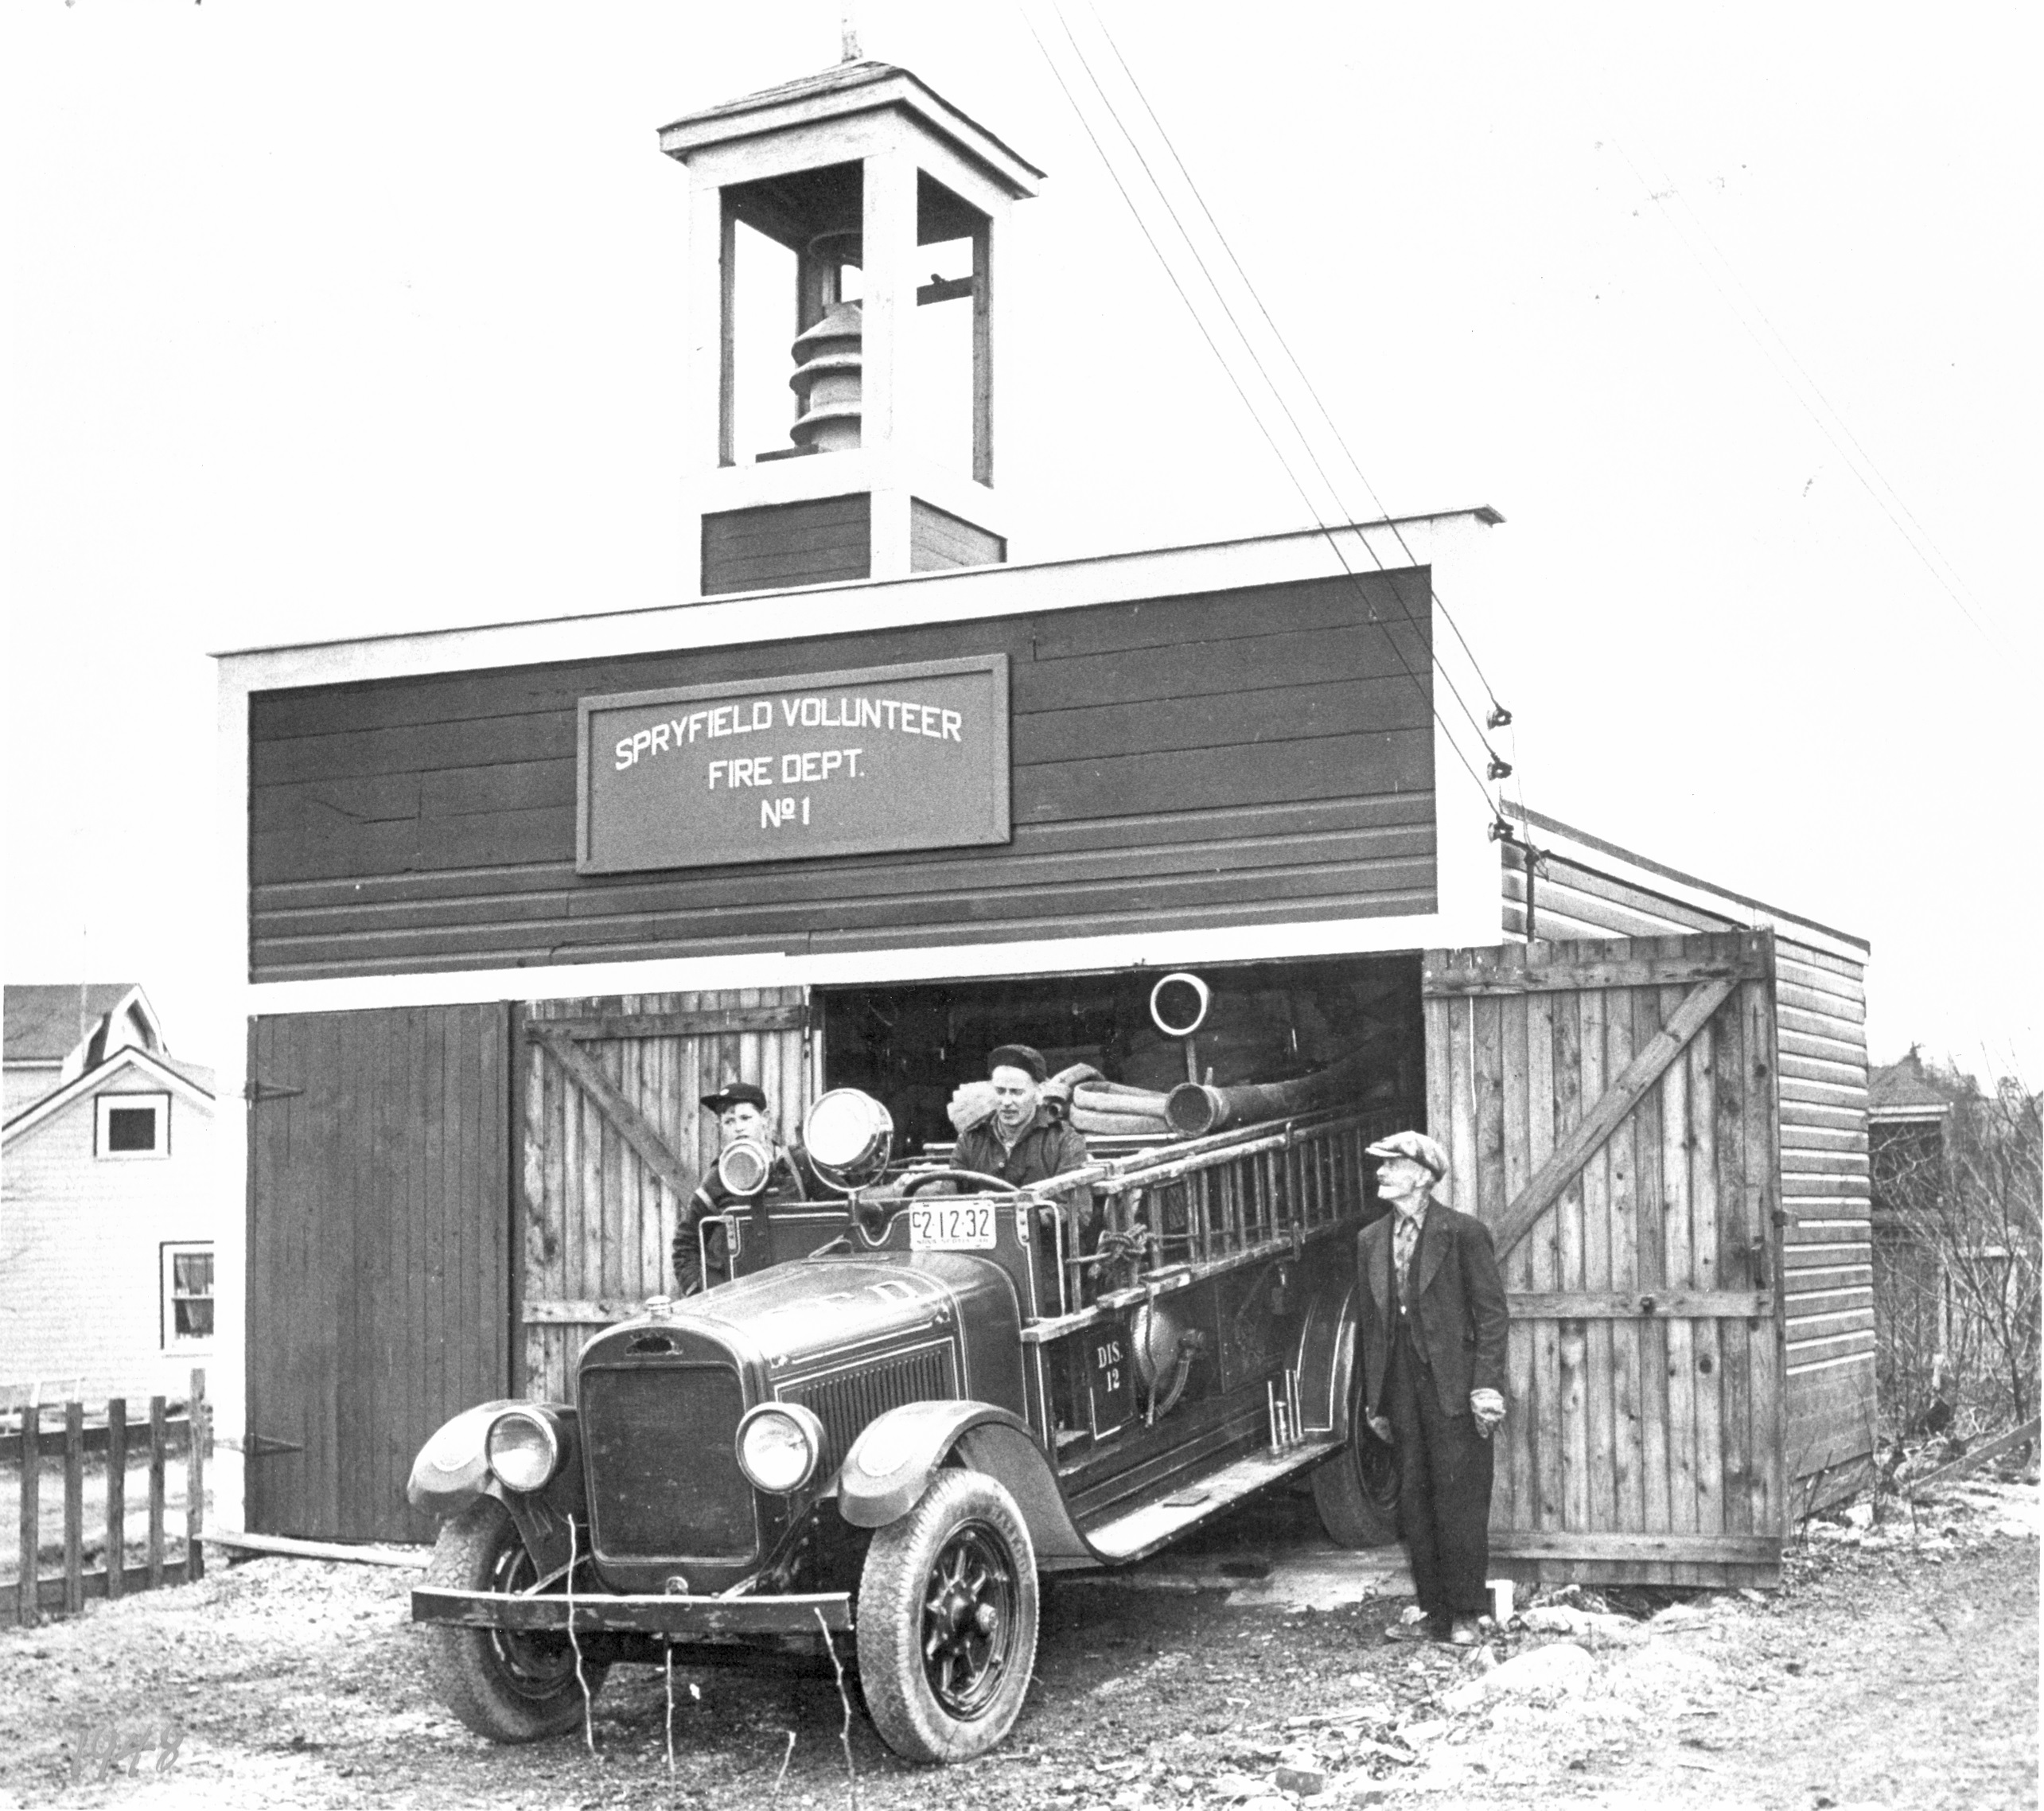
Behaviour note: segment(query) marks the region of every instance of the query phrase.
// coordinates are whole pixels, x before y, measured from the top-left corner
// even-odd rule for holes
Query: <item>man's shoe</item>
[[[1439,1630],[1431,1617],[1422,1617],[1408,1621],[1402,1619],[1387,1625],[1383,1632],[1385,1641],[1401,1642],[1425,1642],[1439,1638]]]
[[[1468,1648],[1478,1645],[1481,1637],[1477,1619],[1469,1615],[1454,1618],[1446,1639],[1449,1644],[1459,1647]]]

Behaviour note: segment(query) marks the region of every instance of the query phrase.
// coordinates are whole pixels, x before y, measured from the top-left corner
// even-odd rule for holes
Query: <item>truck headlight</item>
[[[527,1493],[539,1490],[552,1478],[561,1461],[559,1440],[550,1419],[529,1411],[513,1409],[499,1416],[491,1425],[485,1439],[485,1452],[492,1473],[508,1489]]]
[[[724,1148],[717,1161],[718,1174],[726,1190],[734,1196],[747,1198],[761,1193],[770,1178],[773,1163],[773,1150],[762,1141],[742,1138]]]
[[[804,1143],[813,1171],[827,1187],[847,1194],[878,1182],[886,1170],[894,1129],[890,1115],[880,1102],[855,1089],[838,1089],[823,1094],[811,1108],[804,1121]]]
[[[771,1403],[757,1405],[741,1420],[736,1439],[737,1457],[741,1470],[757,1490],[784,1495],[800,1489],[814,1477],[824,1447],[823,1425],[813,1412],[799,1404]]]

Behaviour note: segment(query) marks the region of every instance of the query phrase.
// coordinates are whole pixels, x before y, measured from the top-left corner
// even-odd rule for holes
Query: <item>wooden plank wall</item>
[[[1787,1461],[1794,1513],[1852,1489],[1875,1446],[1877,1422],[1863,963],[1815,942],[1776,922],[1776,1005],[1782,1196],[1786,1216]],[[1742,929],[1754,916],[1732,901],[1716,913],[1582,862],[1549,855],[1535,878],[1536,929],[1543,939],[1645,936]],[[1508,847],[1503,852],[1504,929],[1524,937],[1525,886],[1522,852]]]
[[[434,1525],[407,1505],[403,1490],[415,1454],[445,1419],[474,1404],[509,1393],[508,1009],[493,1004],[259,1018],[251,1022],[248,1423],[245,1437],[250,1529],[264,1533],[352,1540],[430,1540]]]
[[[918,572],[1003,563],[1006,557],[1006,539],[917,498],[911,498],[911,571]]]
[[[538,1400],[572,1401],[574,1361],[586,1338],[653,1295],[672,1291],[669,1249],[683,1204],[648,1169],[597,1105],[546,1053],[528,1039],[523,1057],[521,1353],[517,1392]],[[796,1137],[809,1100],[806,1032],[798,1026],[782,1030],[582,1038],[576,1041],[686,1168],[692,1186],[714,1161],[720,1146],[716,1123],[699,1098],[734,1080],[753,1081],[765,1090],[785,1139]],[[670,993],[538,1002],[527,1010],[534,1024],[803,1007],[802,988]]]
[[[777,949],[871,948],[1431,911],[1435,900],[1428,573],[1419,567],[1385,575],[769,644],[260,694],[251,700],[253,976],[261,979]],[[1007,846],[777,863],[769,878],[743,867],[592,878],[574,872],[575,700],[589,694],[884,664],[999,650],[1011,660],[1014,837]]]
[[[705,596],[866,578],[871,573],[870,497],[859,493],[705,515],[702,521],[701,590]]]
[[[1501,1258],[1514,1317],[1508,1356],[1509,1416],[1500,1431],[1492,1516],[1493,1550],[1537,1579],[1705,1585],[1772,1581],[1777,1573],[1784,1483],[1777,1453],[1780,1348],[1774,1314],[1743,1318],[1723,1312],[1728,1297],[1761,1289],[1750,1243],[1766,1210],[1775,1151],[1768,1099],[1772,1042],[1766,982],[1742,982],[1530,1230]],[[1493,1225],[1684,1001],[1688,985],[1606,986],[1439,998],[1431,957],[1427,977],[1429,1124],[1450,1148],[1453,1204]],[[1526,949],[1456,952],[1453,968],[1507,986],[1528,968]],[[1642,940],[1606,948],[1614,958],[1641,964],[1693,954],[1690,940]],[[1649,1316],[1636,1312],[1646,1294],[1663,1305]]]

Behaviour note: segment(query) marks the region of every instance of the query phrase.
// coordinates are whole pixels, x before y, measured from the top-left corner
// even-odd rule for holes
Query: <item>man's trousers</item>
[[[1458,1415],[1444,1413],[1432,1373],[1412,1341],[1404,1318],[1394,1322],[1382,1412],[1392,1423],[1400,1470],[1399,1509],[1419,1607],[1431,1615],[1444,1618],[1478,1615],[1487,1612],[1488,1525],[1493,1481],[1493,1442],[1482,1435],[1466,1404]]]

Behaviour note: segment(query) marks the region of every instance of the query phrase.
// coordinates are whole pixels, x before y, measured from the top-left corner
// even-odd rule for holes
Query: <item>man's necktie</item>
[[[1418,1237],[1418,1224],[1415,1217],[1400,1213],[1398,1217],[1394,1233],[1393,1252],[1398,1280],[1398,1293],[1402,1302],[1409,1297],[1409,1275],[1411,1261]]]

